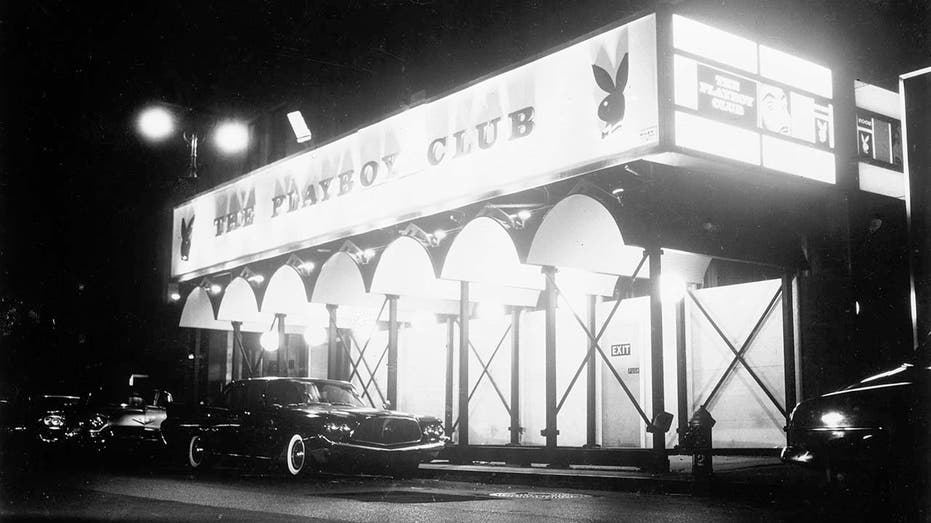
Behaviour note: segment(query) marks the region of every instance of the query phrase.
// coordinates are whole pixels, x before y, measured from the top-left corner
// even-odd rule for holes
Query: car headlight
[[[328,438],[332,440],[341,440],[348,439],[352,432],[352,427],[346,423],[336,422],[331,421],[324,424],[323,428]]]
[[[445,437],[445,431],[441,423],[432,423],[424,427],[423,433],[425,438],[432,441],[437,441]]]
[[[103,428],[107,424],[108,420],[106,416],[99,414],[89,417],[88,424],[91,430],[99,430]]]
[[[60,428],[64,426],[65,420],[62,415],[48,415],[42,418],[42,422],[46,427],[53,428]]]

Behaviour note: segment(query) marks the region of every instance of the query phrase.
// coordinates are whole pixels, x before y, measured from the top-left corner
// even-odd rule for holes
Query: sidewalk
[[[781,463],[777,457],[714,456],[714,474],[709,478],[698,479],[691,475],[691,456],[670,456],[670,472],[655,474],[622,467],[571,466],[567,468],[548,468],[544,465],[525,467],[497,464],[452,465],[447,462],[436,461],[420,465],[420,476],[441,479],[492,484],[512,484],[539,487],[555,487],[594,490],[606,490],[715,496],[720,495],[768,499],[810,493],[819,488],[821,477],[817,472]]]

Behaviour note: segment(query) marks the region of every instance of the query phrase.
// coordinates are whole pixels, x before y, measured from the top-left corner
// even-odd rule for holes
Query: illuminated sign
[[[857,143],[859,162],[859,178],[861,190],[903,199],[905,195],[905,186],[903,170],[902,127],[899,118],[899,98],[897,93],[857,81],[855,85],[855,99],[857,107]]]
[[[477,82],[461,90],[407,110],[314,149],[273,163],[175,207],[171,275],[183,281],[300,248],[319,244],[479,201],[495,195],[512,193],[637,158],[654,151],[658,143],[656,16],[650,15],[583,40],[527,64]]]
[[[684,148],[832,184],[835,177],[833,115],[831,73],[828,69],[677,15],[673,17],[675,118],[675,144]]]

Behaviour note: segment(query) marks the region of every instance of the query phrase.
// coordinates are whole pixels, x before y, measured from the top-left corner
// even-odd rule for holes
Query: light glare
[[[214,139],[216,146],[223,152],[227,154],[233,154],[241,152],[246,149],[248,142],[248,130],[245,125],[239,122],[230,121],[222,123],[217,127]]]
[[[838,427],[845,421],[845,417],[840,413],[835,411],[831,411],[822,415],[821,420],[825,425],[827,427]]]
[[[686,292],[686,284],[684,280],[676,275],[672,274],[662,274],[660,277],[660,293],[662,301],[668,303],[674,303],[683,298]]]
[[[140,114],[137,124],[139,132],[147,139],[155,141],[160,141],[169,137],[174,131],[174,119],[171,113],[167,109],[160,107],[153,107],[145,110]]]
[[[260,344],[263,349],[267,351],[277,351],[279,347],[279,337],[278,332],[274,330],[270,330],[263,333],[260,337]]]
[[[327,329],[319,326],[308,326],[305,330],[303,334],[306,343],[310,346],[322,345],[328,341],[328,333]]]

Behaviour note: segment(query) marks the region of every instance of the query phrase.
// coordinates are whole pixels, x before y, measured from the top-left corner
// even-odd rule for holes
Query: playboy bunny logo
[[[628,53],[625,53],[621,60],[613,81],[610,74],[602,68],[593,64],[592,68],[596,83],[602,90],[608,93],[598,107],[598,116],[606,124],[602,134],[602,139],[621,127],[626,112],[626,101],[624,93],[627,86],[628,76]]]
[[[187,223],[184,218],[182,218],[181,227],[181,238],[180,255],[182,260],[187,261],[189,257],[191,245],[191,233],[195,217],[193,215]]]
[[[818,138],[818,142],[824,144],[828,142],[828,122],[820,120],[816,120],[817,134]]]
[[[864,154],[869,155],[871,154],[870,137],[872,137],[868,134],[862,133],[860,135],[861,145],[861,149]]]

